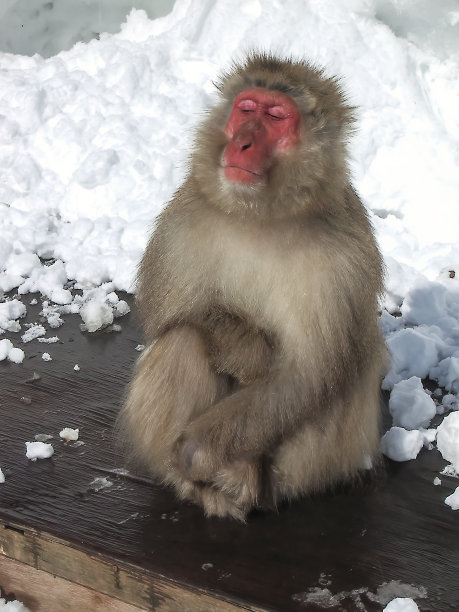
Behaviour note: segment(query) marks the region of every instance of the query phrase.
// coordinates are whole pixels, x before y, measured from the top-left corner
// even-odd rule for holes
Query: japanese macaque
[[[336,482],[353,477],[378,453],[379,387],[385,353],[377,319],[377,301],[382,288],[382,262],[365,209],[350,184],[346,142],[353,121],[352,110],[346,103],[337,81],[303,61],[280,60],[273,56],[253,53],[221,79],[220,100],[200,125],[187,179],[159,217],[140,266],[137,301],[147,345],[137,364],[119,420],[120,434],[130,440],[134,455],[160,480],[174,487],[180,497],[201,505],[207,515],[230,516],[243,521],[252,508],[275,507],[280,500],[322,490]]]

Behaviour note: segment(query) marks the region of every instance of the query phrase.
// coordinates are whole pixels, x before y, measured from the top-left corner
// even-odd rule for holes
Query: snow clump
[[[52,445],[47,443],[39,442],[26,442],[26,455],[29,460],[35,461],[38,459],[43,459],[50,458],[54,453],[54,449]]]
[[[0,342],[0,361],[7,359],[8,361],[16,363],[22,363],[25,357],[25,353],[22,349],[14,347],[12,342],[8,339],[2,339]]]

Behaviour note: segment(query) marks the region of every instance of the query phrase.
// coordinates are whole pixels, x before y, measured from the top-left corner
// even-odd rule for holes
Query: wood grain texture
[[[37,570],[23,563],[18,562],[0,555],[0,574],[2,582],[3,594],[21,601],[32,612],[80,612],[86,610],[93,612],[143,612],[143,610],[74,583],[43,571]]]
[[[221,605],[286,612],[324,610],[303,595],[313,588],[328,588],[332,594],[347,592],[326,610],[355,612],[357,599],[350,591],[363,588],[370,595],[390,580],[427,589],[427,597],[416,600],[421,612],[457,612],[459,608],[459,546],[457,537],[459,516],[443,503],[457,485],[456,479],[441,476],[442,486],[435,487],[432,481],[445,464],[437,450],[423,450],[417,460],[401,464],[387,462],[376,478],[282,506],[277,513],[253,513],[245,525],[222,519],[205,519],[198,507],[178,502],[171,492],[156,485],[145,475],[119,474],[125,461],[113,443],[112,426],[137,353],[134,349],[142,340],[133,315],[121,318],[122,332],[83,334],[79,329],[80,317],[70,315],[62,327],[47,334],[60,336],[60,344],[21,343],[18,334],[5,334],[27,353],[22,365],[0,362],[0,463],[7,480],[0,488],[0,520],[4,555],[65,578],[72,572],[70,558],[58,555],[42,543],[58,543],[81,561],[81,577],[76,582],[113,596],[99,581],[102,567],[122,568],[129,577],[117,598],[147,609],[173,609],[177,602],[182,591]],[[25,458],[25,443],[40,433],[53,435],[54,457],[32,463]],[[82,445],[60,441],[58,432],[64,427],[79,427]],[[367,612],[380,611],[383,606],[363,593],[358,597]],[[89,484],[97,477],[107,477],[113,486],[95,492]],[[39,308],[29,306],[28,321],[37,321]],[[40,356],[45,350],[53,356],[52,362],[44,362]],[[29,382],[34,371],[42,377],[37,382]],[[31,403],[26,405],[20,397],[30,397]],[[135,598],[134,592],[149,594]],[[117,572],[107,569],[106,577]],[[75,362],[82,368],[74,372]]]

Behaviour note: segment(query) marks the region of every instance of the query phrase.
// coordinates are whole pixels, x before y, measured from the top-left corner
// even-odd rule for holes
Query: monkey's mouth
[[[255,172],[248,169],[233,165],[228,165],[223,167],[224,171],[225,177],[230,180],[236,182],[253,184],[255,183],[259,183],[263,181],[263,175]]]

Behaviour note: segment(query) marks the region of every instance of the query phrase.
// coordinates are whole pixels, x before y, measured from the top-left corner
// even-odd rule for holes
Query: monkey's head
[[[352,121],[352,108],[347,105],[336,79],[324,77],[323,72],[305,62],[279,59],[269,55],[253,53],[242,64],[234,66],[230,73],[224,75],[217,86],[221,95],[221,102],[211,111],[198,132],[197,145],[192,161],[192,173],[200,190],[207,199],[230,214],[263,216],[271,218],[290,217],[295,214],[326,208],[330,211],[330,198],[340,187],[348,184],[349,179],[346,158],[346,141]]]

